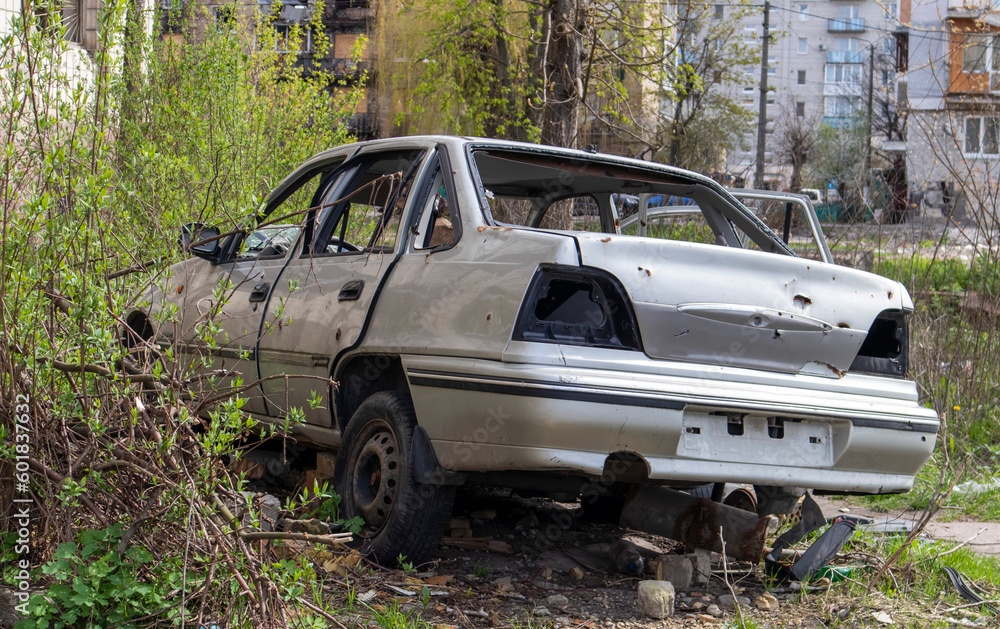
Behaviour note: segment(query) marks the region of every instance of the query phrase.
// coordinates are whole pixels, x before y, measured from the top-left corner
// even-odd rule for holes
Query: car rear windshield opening
[[[614,231],[614,225],[602,225],[600,218],[602,206],[614,204],[618,215],[622,216],[629,211],[628,200],[643,192],[680,197],[686,196],[692,188],[692,182],[673,177],[615,165],[563,156],[507,151],[478,150],[473,155],[492,218],[501,223],[549,229],[571,229],[591,231]]]

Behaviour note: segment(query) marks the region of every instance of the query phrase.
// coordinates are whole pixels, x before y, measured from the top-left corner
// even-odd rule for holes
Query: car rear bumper
[[[906,491],[934,448],[939,421],[933,410],[919,406],[913,382],[853,374],[837,379],[655,361],[633,352],[513,342],[503,361],[409,355],[402,358],[420,425],[428,432],[441,466],[454,471],[545,471],[601,475],[611,454],[630,453],[644,460],[650,480],[686,482],[724,481],[805,487],[835,491],[882,493]]]

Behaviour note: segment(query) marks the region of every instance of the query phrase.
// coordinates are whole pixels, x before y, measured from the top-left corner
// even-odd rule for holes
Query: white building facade
[[[769,20],[771,37],[767,60],[768,84],[765,166],[765,185],[780,188],[787,185],[787,168],[775,151],[778,131],[783,117],[795,116],[811,124],[824,124],[840,128],[853,124],[866,116],[867,73],[870,55],[874,49],[877,57],[895,54],[895,33],[901,26],[901,7],[897,1],[855,0],[778,0],[771,5]],[[727,160],[727,170],[752,181],[756,162],[757,122],[746,130],[745,141],[750,150],[731,154]],[[759,110],[761,67],[746,66],[742,88],[742,104],[756,114]],[[758,15],[742,24],[745,41],[763,42],[763,24]],[[891,81],[895,78],[877,73],[876,81]]]

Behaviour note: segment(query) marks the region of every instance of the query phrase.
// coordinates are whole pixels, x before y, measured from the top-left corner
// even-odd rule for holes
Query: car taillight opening
[[[863,344],[850,367],[850,371],[878,375],[887,375],[905,378],[908,364],[908,328],[905,312],[897,310],[886,310],[879,314],[871,326]]]
[[[514,336],[515,340],[534,341],[619,349],[641,350],[641,346],[634,314],[629,300],[622,286],[615,277],[601,270],[587,267],[542,266],[537,271],[528,289],[520,311]]]

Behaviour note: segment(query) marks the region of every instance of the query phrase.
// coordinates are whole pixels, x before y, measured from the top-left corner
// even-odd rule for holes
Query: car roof
[[[425,146],[429,144],[444,144],[457,149],[471,148],[506,149],[552,155],[560,155],[577,159],[610,162],[682,177],[694,179],[698,183],[708,185],[719,190],[725,190],[722,186],[710,178],[697,172],[644,160],[605,153],[517,141],[467,136],[429,135],[417,135],[375,139],[335,147],[319,153],[308,160],[305,166],[346,153],[350,153],[370,147],[377,147],[382,145],[399,147],[412,146]]]

